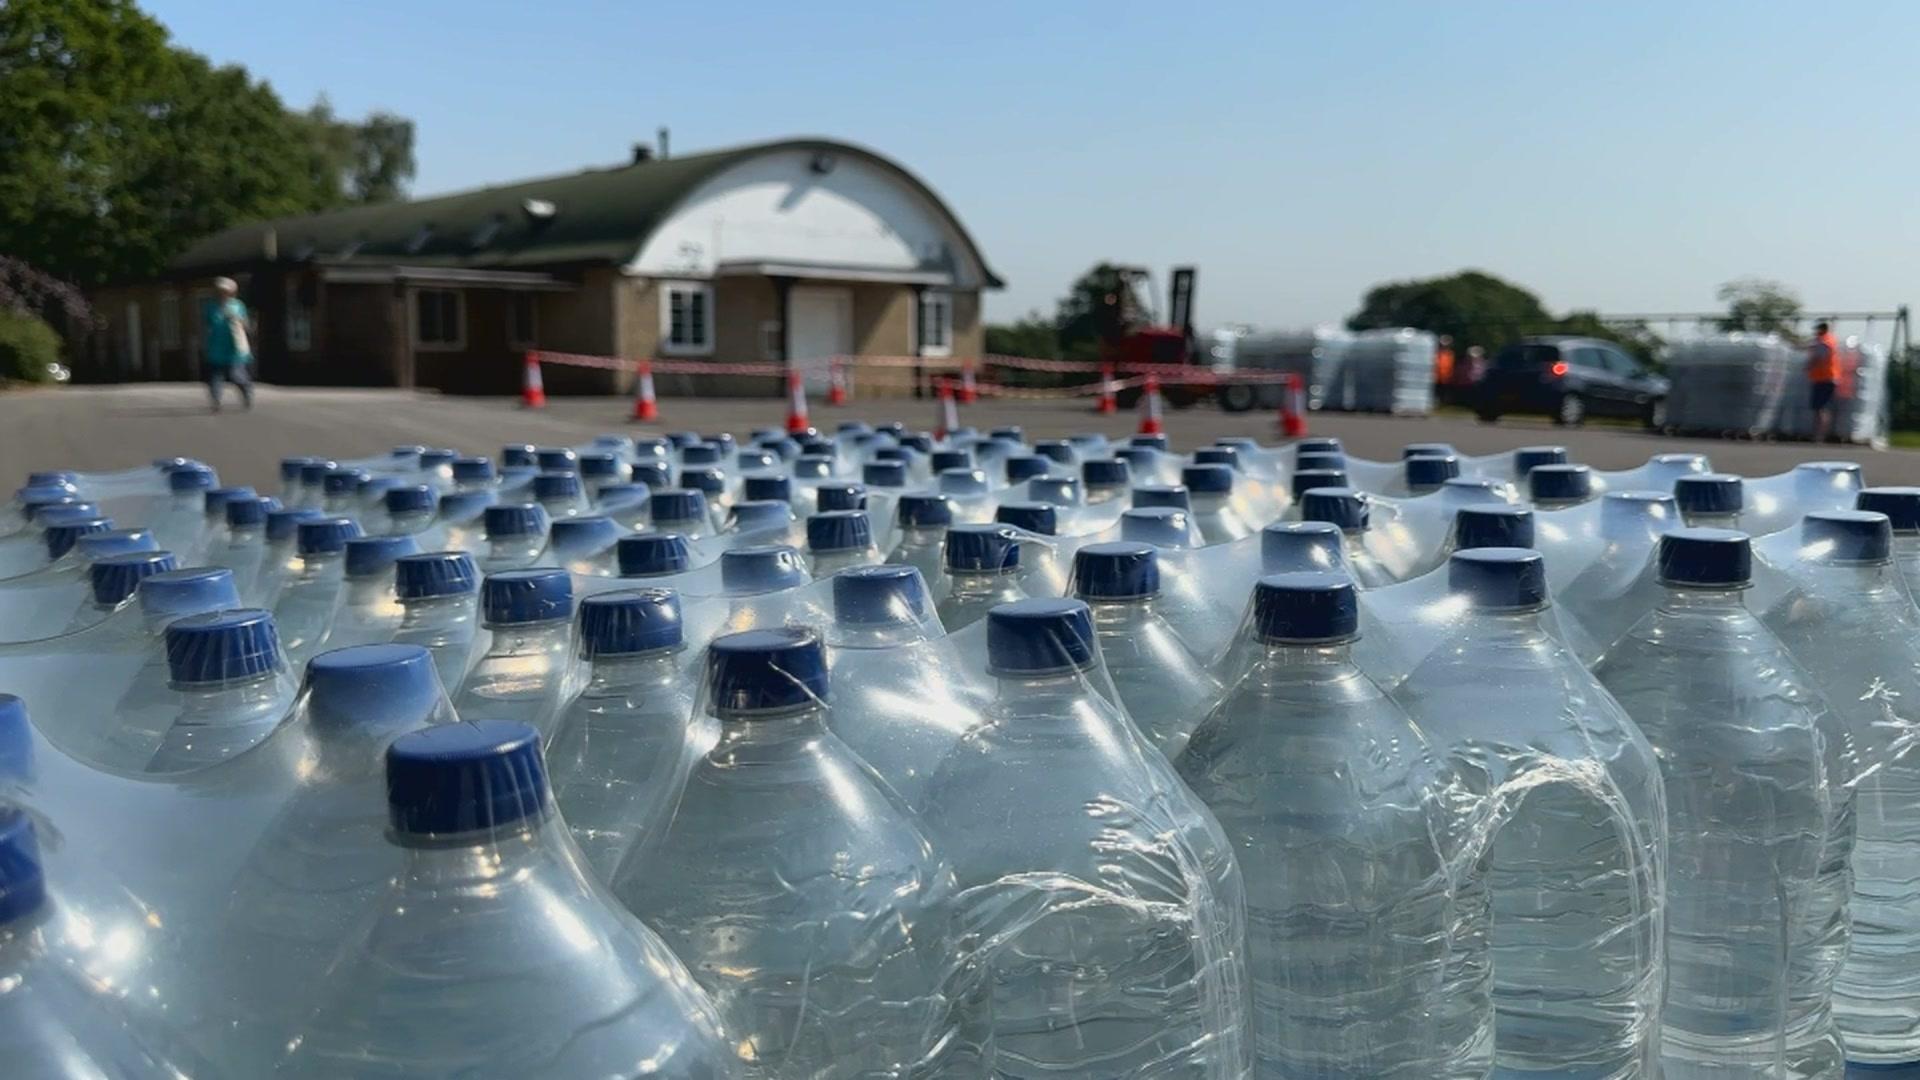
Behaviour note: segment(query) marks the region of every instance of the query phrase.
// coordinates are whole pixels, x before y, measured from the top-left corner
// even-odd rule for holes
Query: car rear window
[[[1513,344],[1502,349],[1495,357],[1495,368],[1510,370],[1519,370],[1548,365],[1560,359],[1558,347],[1550,344]]]

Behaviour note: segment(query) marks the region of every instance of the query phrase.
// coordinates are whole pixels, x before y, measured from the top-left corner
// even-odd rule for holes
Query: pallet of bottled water
[[[1827,461],[1744,479],[1683,453],[1608,472],[1541,445],[1478,458],[1419,443],[1395,461],[1360,460],[1327,438],[1269,447],[1238,438],[1175,454],[1161,437],[1029,439],[1017,428],[928,434],[846,423],[837,431],[601,438],[577,447],[506,446],[493,458],[411,446],[365,459],[289,458],[273,493],[223,485],[206,464],[174,458],[113,473],[33,472],[0,518],[0,1075],[24,1078],[494,1077],[857,1078],[1716,1080],[1896,1075],[1920,1047],[1920,489],[1869,486],[1857,464]]]

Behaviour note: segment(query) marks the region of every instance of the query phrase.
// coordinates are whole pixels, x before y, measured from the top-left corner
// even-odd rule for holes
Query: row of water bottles
[[[833,435],[606,437],[578,448],[506,446],[495,461],[413,446],[362,461],[288,460],[277,496],[221,486],[206,465],[175,459],[114,474],[33,473],[14,499],[0,555],[0,1050],[28,1076],[1359,1077],[1826,1077],[1920,1060],[1920,785],[1910,758],[1919,688],[1920,489],[1864,488],[1858,466],[1822,462],[1756,480],[1716,474],[1695,454],[1607,473],[1543,446],[1476,458],[1420,443],[1395,462],[1362,461],[1325,439],[1272,448],[1232,439],[1177,456],[1159,438],[1028,440],[1018,429],[926,435],[850,423]]]

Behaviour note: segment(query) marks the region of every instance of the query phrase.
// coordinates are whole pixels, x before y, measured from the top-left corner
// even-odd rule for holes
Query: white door
[[[850,353],[853,347],[852,294],[848,289],[810,287],[795,287],[789,296],[789,361],[805,368],[810,391],[824,391],[828,377],[826,359]]]

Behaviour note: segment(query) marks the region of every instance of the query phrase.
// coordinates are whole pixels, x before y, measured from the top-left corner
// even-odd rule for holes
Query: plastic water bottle
[[[206,550],[207,533],[203,494],[217,484],[214,471],[204,465],[192,464],[173,469],[167,475],[171,498],[155,515],[153,520],[141,523],[152,530],[161,548],[172,551],[190,565],[198,562]]]
[[[1888,517],[1893,537],[1893,555],[1910,592],[1920,597],[1920,487],[1874,487],[1861,490],[1856,497],[1856,509],[1880,513]]]
[[[1235,473],[1230,466],[1218,464],[1196,464],[1182,470],[1182,483],[1189,495],[1194,524],[1199,529],[1204,543],[1208,545],[1231,542],[1252,534],[1257,525],[1247,520],[1234,503]]]
[[[1589,466],[1574,464],[1545,464],[1534,467],[1525,474],[1529,497],[1535,507],[1541,510],[1565,509],[1588,501],[1593,495],[1592,475]]]
[[[647,858],[627,859],[614,890],[632,911],[656,928],[719,1005],[749,1077],[980,1076],[981,1047],[962,1032],[969,960],[956,938],[953,874],[882,782],[828,728],[830,692],[824,649],[811,630],[792,628],[721,635],[708,649],[702,707],[719,726],[719,742],[695,765],[672,821]],[[884,913],[884,918],[849,917],[849,912]]]
[[[1490,992],[1497,1009],[1497,1062],[1502,1072],[1547,1077],[1618,1078],[1654,1076],[1661,985],[1664,791],[1657,761],[1645,738],[1554,632],[1542,556],[1525,549],[1487,548],[1453,553],[1447,565],[1450,602],[1462,608],[1450,639],[1421,661],[1394,694],[1448,759],[1470,802],[1462,811],[1481,852],[1456,888],[1462,924],[1454,940],[1471,944],[1477,935],[1491,934],[1491,968],[1476,947],[1457,948],[1446,973],[1446,994],[1461,1001],[1460,1017],[1472,1017]]]
[[[404,612],[395,592],[395,565],[399,558],[420,553],[414,536],[403,534],[354,538],[347,541],[345,557],[345,576],[340,605],[328,633],[310,656],[322,650],[389,642],[400,623]]]
[[[349,517],[330,517],[299,524],[296,531],[301,568],[283,587],[272,611],[280,634],[280,644],[293,668],[300,668],[323,644],[341,604],[346,572],[345,555],[348,540],[362,536],[359,525]]]
[[[886,560],[889,564],[910,566],[918,570],[927,583],[939,582],[944,574],[943,550],[946,531],[955,523],[954,508],[950,501],[940,495],[908,493],[901,495],[897,503],[897,539]]]
[[[1460,459],[1450,452],[1438,454],[1418,454],[1405,457],[1403,461],[1403,479],[1409,494],[1417,496],[1433,493],[1441,489],[1445,482],[1460,475]]]
[[[586,685],[562,710],[548,754],[555,798],[588,865],[599,879],[608,883],[639,840],[657,841],[665,832],[693,764],[718,741],[718,724],[709,716],[692,717],[693,693],[682,662],[684,641],[679,597],[671,590],[645,589],[596,594],[580,601],[581,647],[589,666]]]
[[[323,1003],[288,1049],[276,1075],[313,1078],[445,1076],[497,1077],[649,1075],[687,1080],[717,1080],[734,1075],[725,1035],[714,1013],[675,958],[646,927],[615,909],[587,873],[549,796],[537,733],[524,724],[486,721],[435,726],[397,739],[385,755],[391,841],[402,863],[365,933],[342,949],[321,990]]]
[[[453,484],[453,490],[462,492],[491,490],[497,485],[499,476],[492,460],[486,456],[458,457],[449,465]]]
[[[988,955],[997,1077],[1244,1076],[1247,1009],[1244,958],[1244,901],[1239,873],[1220,825],[1106,695],[1090,611],[1081,601],[1050,599],[1003,604],[987,615],[987,658],[998,689],[983,726],[969,733],[936,770],[923,814],[937,846],[952,859],[966,897],[969,931],[999,939]]]
[[[1121,540],[1148,543],[1161,548],[1176,549],[1200,547],[1200,538],[1197,530],[1192,526],[1190,511],[1168,506],[1130,508],[1122,513],[1120,521]]]
[[[1306,492],[1320,488],[1350,488],[1348,477],[1343,468],[1300,468],[1295,470],[1290,479],[1290,489],[1292,496],[1296,502],[1302,498]]]
[[[1525,486],[1530,473],[1534,468],[1550,465],[1566,465],[1570,460],[1566,447],[1554,445],[1521,446],[1512,453],[1514,480]]]
[[[500,496],[498,490],[484,490],[448,492],[440,495],[435,523],[428,535],[429,539],[438,536],[440,549],[465,551],[477,554],[484,553],[488,548],[485,533],[485,510],[499,503]]]
[[[584,512],[586,505],[580,477],[577,473],[546,471],[534,476],[531,489],[534,499],[552,519],[572,517]]]
[[[649,521],[654,530],[681,534],[691,539],[699,539],[712,535],[715,530],[706,495],[702,491],[680,488],[653,489],[649,502]]]
[[[178,700],[174,714],[145,770],[152,773],[173,773],[194,770],[234,757],[264,740],[283,720],[291,695],[277,641],[273,617],[261,609],[239,609],[179,619],[166,628],[167,665]]]
[[[745,598],[795,588],[810,581],[804,560],[798,549],[784,544],[742,546],[723,552],[719,561],[722,592],[728,597]]]
[[[1012,527],[998,524],[952,526],[947,532],[944,561],[949,588],[937,605],[938,617],[949,632],[956,631],[982,618],[994,606],[1026,597],[1019,576],[1021,557],[1019,535]]]
[[[1482,1078],[1494,1016],[1487,998],[1448,995],[1443,975],[1452,949],[1485,951],[1485,939],[1453,940],[1457,917],[1450,891],[1456,854],[1447,844],[1449,803],[1442,769],[1418,727],[1353,661],[1351,646],[1359,634],[1357,588],[1345,574],[1300,572],[1262,578],[1255,587],[1248,663],[1228,674],[1230,688],[1199,727],[1177,765],[1182,776],[1219,819],[1246,879],[1248,906],[1247,964],[1252,985],[1254,1076]]]
[[[1263,527],[1260,538],[1261,575],[1295,572],[1346,571],[1345,550],[1341,529],[1329,522],[1312,521],[1308,522],[1276,522]]]
[[[332,516],[350,516],[360,511],[359,493],[361,485],[372,477],[366,470],[352,467],[337,467],[327,472],[323,478],[320,508]]]
[[[1096,458],[1081,462],[1081,476],[1088,505],[1100,505],[1125,498],[1131,487],[1132,479],[1128,464],[1123,460],[1116,458]]]
[[[317,508],[298,507],[268,510],[265,523],[265,550],[251,580],[242,579],[236,569],[236,584],[244,598],[257,605],[270,608],[277,600],[286,583],[299,574],[303,561],[298,551],[298,528],[301,523],[323,520],[325,515]]]
[[[813,488],[815,503],[815,513],[864,510],[867,502],[867,493],[863,484],[848,482],[830,482],[817,485]]]
[[[630,579],[644,579],[670,576],[690,569],[692,564],[692,549],[686,537],[672,533],[646,533],[622,537],[616,544],[615,554],[620,577]]]
[[[1795,993],[1789,984],[1797,963],[1781,949],[1796,944],[1792,924],[1815,885],[1835,822],[1851,823],[1850,792],[1831,718],[1783,646],[1746,607],[1743,595],[1752,578],[1748,536],[1719,529],[1685,529],[1662,537],[1657,558],[1663,595],[1658,607],[1611,647],[1594,672],[1639,725],[1659,756],[1667,790],[1670,875],[1666,898],[1668,993],[1663,1017],[1662,1058],[1669,1080],[1733,1075],[1838,1078],[1845,1064],[1827,1001]]]
[[[814,576],[822,578],[855,566],[868,565],[878,560],[879,556],[874,546],[870,518],[864,509],[822,511],[808,518],[806,527],[808,554]]]
[[[1300,499],[1300,515],[1303,522],[1325,522],[1339,528],[1348,571],[1362,588],[1374,588],[1391,584],[1396,578],[1367,544],[1371,513],[1366,497],[1355,489],[1342,487],[1318,487],[1305,492]]]
[[[615,544],[627,532],[610,517],[600,514],[584,514],[576,517],[555,519],[550,528],[548,547],[542,561],[563,567],[572,573],[584,576],[614,576],[616,568]]]
[[[1533,548],[1536,537],[1536,522],[1533,510],[1526,507],[1495,504],[1463,507],[1455,512],[1451,550],[1456,551],[1484,548]]]
[[[490,574],[499,571],[530,567],[544,549],[549,523],[547,512],[537,504],[488,505],[483,512],[485,551],[479,555],[479,566],[483,573]]]
[[[435,523],[438,514],[439,492],[434,486],[424,483],[397,486],[385,492],[382,498],[382,508],[385,512],[385,531],[395,534],[412,535],[427,550],[436,549],[444,543],[443,530],[436,534],[429,534]]]
[[[1737,529],[1744,504],[1743,484],[1740,477],[1726,474],[1703,473],[1682,476],[1674,482],[1673,493],[1683,520],[1688,527]]]
[[[742,536],[783,536],[788,535],[795,519],[789,502],[782,500],[745,500],[734,504],[730,510],[725,532]]]
[[[450,690],[460,687],[472,663],[481,637],[477,607],[478,572],[471,556],[463,552],[451,551],[403,556],[395,562],[395,592],[402,614],[392,637],[393,643],[417,645],[428,649],[441,684]]]
[[[569,652],[573,595],[571,577],[555,567],[489,573],[482,581],[480,604],[485,626],[491,636],[487,650],[475,663],[454,698],[455,713],[463,720],[502,719],[531,724],[550,739],[557,714],[567,692],[572,659]]]
[[[1089,545],[1079,549],[1074,555],[1072,593],[1089,606],[1100,650],[1120,700],[1136,727],[1169,760],[1177,760],[1194,728],[1218,696],[1220,688],[1158,609],[1161,586],[1157,549],[1148,544],[1124,541]]]

